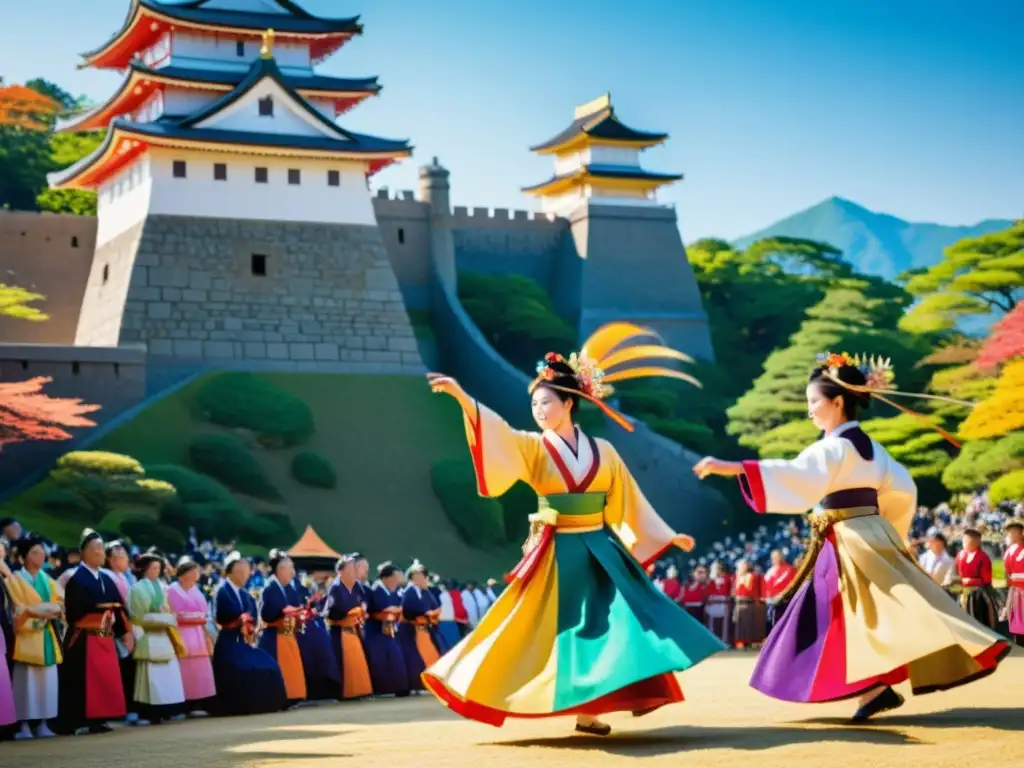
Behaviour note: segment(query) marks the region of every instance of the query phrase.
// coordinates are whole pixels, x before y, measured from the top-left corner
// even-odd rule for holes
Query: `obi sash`
[[[349,611],[343,619],[328,619],[326,624],[330,627],[337,627],[343,632],[357,634],[364,622],[364,615],[362,606],[357,606]]]
[[[809,515],[810,537],[806,555],[792,580],[783,593],[776,598],[776,602],[784,602],[790,598],[808,577],[812,575],[818,557],[833,527],[837,524],[858,518],[879,515],[877,488],[853,488],[833,492],[825,496],[820,502],[821,512]]]
[[[84,712],[87,719],[112,719],[126,716],[126,707],[118,657],[112,633],[116,610],[123,613],[119,603],[96,605],[101,612],[88,613],[74,624],[74,632],[68,645],[69,649],[84,637],[85,705]]]
[[[604,525],[604,511],[606,504],[606,494],[602,492],[554,494],[539,498],[538,512],[530,515],[531,529],[529,537],[524,545],[524,556],[505,578],[507,584],[517,580],[526,582],[531,576],[556,535],[586,533],[601,530]]]
[[[370,619],[381,622],[381,626],[383,634],[391,638],[395,638],[397,633],[396,625],[399,623],[399,616],[393,612],[382,611],[371,614]]]

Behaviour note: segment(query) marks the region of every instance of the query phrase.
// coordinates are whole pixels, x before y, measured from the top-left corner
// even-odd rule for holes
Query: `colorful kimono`
[[[793,596],[758,657],[751,686],[774,698],[796,702],[826,702],[858,696],[880,685],[894,685],[909,679],[915,695],[948,689],[988,675],[1009,651],[1009,645],[995,633],[967,617],[919,566],[904,544],[916,509],[916,487],[908,472],[878,444],[868,438],[856,422],[849,422],[803,451],[795,460],[743,461],[744,473],[740,480],[749,504],[759,513],[801,514],[820,501],[820,508],[811,515],[812,543],[791,586]]]
[[[483,615],[474,630],[422,675],[427,688],[458,714],[499,727],[507,717],[537,717],[630,711],[638,715],[684,698],[675,674],[724,649],[724,645],[648,580],[644,569],[671,547],[676,534],[655,514],[612,445],[577,431],[577,453],[553,432],[539,434],[513,430],[494,412],[479,404],[464,419],[481,496],[501,496],[518,480],[526,481],[543,498],[530,548],[510,575],[511,583]]]
[[[115,647],[118,654],[122,683],[129,720],[137,717],[138,706],[134,699],[136,664],[130,652],[120,638],[115,638]],[[127,606],[129,602],[128,594],[131,587],[138,579],[126,572],[118,572],[106,568],[102,570],[105,575],[109,576],[117,588],[123,605]],[[136,642],[142,635],[141,628],[133,627],[133,632]]]
[[[336,656],[341,682],[340,691],[342,699],[355,699],[372,695],[373,691],[369,669],[360,633],[365,619],[361,590],[355,584],[351,590],[339,580],[335,580],[329,591],[326,603],[326,611],[332,645]]]
[[[63,661],[55,620],[35,617],[34,612],[49,606],[62,606],[64,601],[64,590],[41,569],[33,576],[21,568],[7,584],[15,609],[14,629],[15,633],[13,682],[15,705],[19,721],[47,720],[57,717],[59,702],[59,682],[58,665]]]
[[[306,699],[307,691],[303,661],[296,637],[296,632],[302,629],[301,616],[302,602],[293,590],[286,590],[275,577],[271,577],[261,595],[260,606],[260,617],[265,626],[260,636],[259,646],[277,660],[283,677],[288,699],[294,702]]]
[[[439,659],[438,647],[434,638],[434,625],[439,607],[428,589],[409,584],[402,595],[402,614],[398,632],[398,638],[402,650],[409,679],[410,689],[419,690],[424,688],[423,672]]]
[[[401,599],[397,592],[391,592],[378,580],[369,590],[364,590],[367,606],[368,616],[364,629],[364,644],[373,690],[377,695],[394,694],[400,696],[409,695],[410,681],[402,649],[397,639],[397,629],[401,610]]]
[[[123,636],[131,630],[116,586],[107,575],[80,565],[65,583],[65,615],[68,628],[64,639],[63,662],[59,667],[59,716],[62,730],[72,731],[91,722],[123,718],[127,714],[114,638]]]
[[[232,583],[225,580],[216,591],[214,597],[214,612],[219,631],[215,644],[212,659],[217,697],[214,708],[219,714],[232,715],[260,714],[281,711],[287,706],[287,694],[280,669],[274,658],[264,650],[251,644],[255,635],[257,606],[251,595],[244,589],[237,590]]]
[[[290,599],[297,599],[299,604],[307,606],[311,609],[303,624],[302,630],[296,636],[302,659],[308,700],[339,699],[342,684],[333,642],[322,617],[311,612],[316,610],[316,606],[310,602],[310,591],[296,579],[286,589]]]
[[[733,618],[735,643],[745,646],[761,642],[764,638],[764,616],[760,603],[760,579],[756,573],[749,572],[741,576],[737,576],[734,585],[734,605]]]
[[[194,586],[187,592],[176,582],[167,589],[167,601],[177,620],[181,639],[188,654],[179,660],[185,698],[189,702],[196,702],[215,696],[216,690],[211,659],[211,644],[205,629],[208,619],[208,604],[203,594],[198,587]]]
[[[446,589],[440,591],[437,596],[441,611],[438,618],[437,637],[442,652],[446,652],[455,646],[461,639],[461,632],[455,618],[455,608],[451,592]]]
[[[0,630],[0,726],[6,726],[16,722],[18,718],[16,712],[11,679],[7,662],[7,648],[6,633]],[[4,598],[4,580],[0,576],[0,599]]]
[[[1006,606],[1006,611],[1009,624],[1008,631],[1012,634],[1018,636],[1018,641],[1024,640],[1024,544],[1013,544],[1005,551],[1004,560],[1008,590]]]
[[[147,708],[166,707],[181,704],[186,700],[178,657],[187,655],[187,651],[178,632],[176,619],[168,604],[162,583],[158,580],[142,579],[129,589],[129,603],[130,615],[135,625],[143,630],[142,637],[137,640],[133,654],[136,665],[134,700]],[[158,718],[166,716],[168,712],[152,712],[153,716]]]

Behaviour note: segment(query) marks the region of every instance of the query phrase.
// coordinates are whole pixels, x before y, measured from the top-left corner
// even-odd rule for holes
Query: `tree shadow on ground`
[[[530,747],[543,747],[574,750],[597,750],[620,756],[647,757],[697,750],[723,748],[751,751],[800,744],[823,742],[848,742],[852,744],[869,744],[892,745],[921,744],[919,740],[905,734],[858,727],[830,728],[756,727],[713,727],[681,726],[641,732],[631,732],[604,737],[567,735],[563,738],[543,738],[493,742],[493,746]]]
[[[881,715],[866,726],[870,728],[880,728],[888,726],[903,727],[943,728],[956,727],[985,727],[1008,731],[1024,731],[1024,708],[956,708],[942,711],[917,714],[905,714]],[[841,724],[845,721],[841,718],[814,718],[789,722],[796,723],[830,726]]]

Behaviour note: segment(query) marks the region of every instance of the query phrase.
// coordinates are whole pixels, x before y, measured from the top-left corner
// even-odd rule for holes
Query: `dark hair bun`
[[[830,369],[826,366],[818,366],[812,370],[809,381],[819,383],[823,392],[828,396],[832,398],[842,395],[846,401],[854,403],[861,409],[865,409],[870,405],[871,397],[867,392],[859,392],[849,389],[834,381],[827,373]],[[857,366],[844,365],[835,369],[832,375],[841,382],[856,387],[864,387],[867,383],[865,375]]]

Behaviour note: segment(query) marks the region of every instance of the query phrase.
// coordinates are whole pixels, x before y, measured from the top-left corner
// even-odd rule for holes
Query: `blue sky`
[[[355,130],[411,139],[417,149],[412,161],[379,174],[374,181],[396,189],[416,187],[416,168],[436,154],[451,171],[453,204],[532,208],[518,188],[549,177],[551,160],[532,156],[526,148],[555,134],[572,121],[573,107],[610,89],[621,120],[636,128],[670,132],[668,145],[644,153],[648,169],[685,173],[686,179],[661,194],[664,201],[676,203],[684,238],[741,236],[835,194],[910,220],[966,225],[985,218],[1024,216],[1024,57],[1020,52],[1024,5],[1020,0],[786,0],[516,0],[302,0],[309,10],[331,16],[361,15],[366,31],[320,68],[333,75],[380,75],[384,92],[344,117],[342,124]],[[9,84],[41,76],[102,101],[118,86],[118,74],[76,69],[79,53],[101,44],[121,25],[129,0],[5,0],[0,15],[0,73]]]

